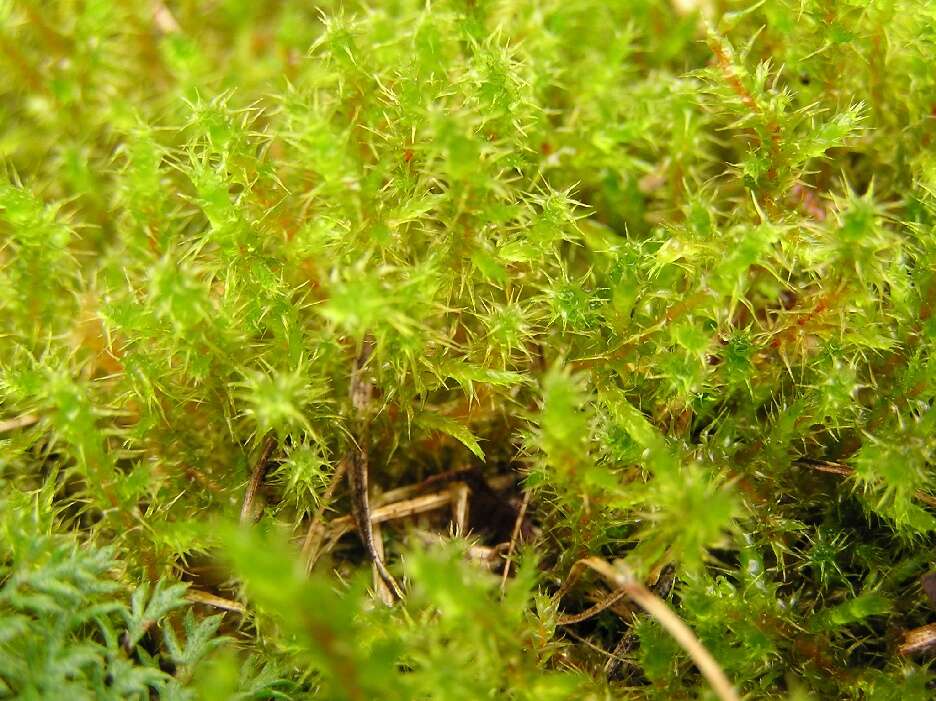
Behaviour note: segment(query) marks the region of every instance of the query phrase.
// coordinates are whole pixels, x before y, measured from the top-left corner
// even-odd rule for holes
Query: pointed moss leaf
[[[868,592],[826,609],[821,610],[813,617],[812,624],[813,630],[832,630],[865,620],[870,617],[887,614],[893,607],[892,602],[886,597],[878,593]]]
[[[444,433],[456,439],[466,447],[477,457],[483,461],[484,453],[474,435],[467,427],[455,420],[432,412],[424,412],[416,415],[415,422],[418,426],[431,430]]]

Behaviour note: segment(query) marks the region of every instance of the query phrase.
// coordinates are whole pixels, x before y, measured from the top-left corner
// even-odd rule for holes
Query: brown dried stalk
[[[575,562],[566,581],[560,588],[557,600],[569,590],[585,568],[593,569],[616,589],[599,603],[600,610],[607,608],[620,598],[626,595],[665,628],[690,657],[707,680],[715,693],[723,701],[740,701],[738,694],[719,665],[686,624],[668,607],[666,603],[634,578],[621,573],[609,563],[599,558],[592,557]],[[593,610],[592,609],[572,617],[569,623],[577,622]]]
[[[445,484],[470,471],[454,471],[450,474],[437,475],[421,482],[387,491],[377,497],[382,504],[378,508],[369,507],[371,524],[378,524],[401,519],[441,509],[447,506],[452,508],[456,528],[464,529],[467,519],[467,505],[466,500],[469,490],[461,481],[454,482],[450,489],[413,497],[430,485]],[[310,572],[321,555],[325,551],[344,535],[357,526],[353,516],[344,516],[334,519],[326,525],[322,522],[325,509],[331,501],[334,490],[344,473],[345,465],[344,460],[339,466],[322,500],[322,504],[309,526],[302,549],[302,556],[306,564],[306,571]],[[494,491],[500,491],[508,488],[516,481],[513,475],[502,475],[491,479],[487,485]],[[330,545],[322,546],[326,539]]]
[[[373,587],[378,599],[388,606],[391,606],[395,600],[395,595],[386,584],[377,566],[377,559],[372,563],[373,571]],[[381,562],[384,558],[383,536],[380,525],[371,523],[371,530],[374,540],[375,550]]]
[[[466,532],[468,525],[468,520],[470,489],[465,483],[457,482],[450,485],[449,492],[451,496],[452,516],[452,521],[455,535],[462,535]]]
[[[241,523],[252,522],[257,517],[254,513],[254,502],[257,494],[265,478],[273,451],[277,442],[275,437],[271,434],[266,437],[260,454],[257,460],[249,482],[245,494],[240,516]]]
[[[582,622],[612,607],[621,599],[628,595],[628,590],[625,588],[619,588],[603,597],[594,605],[584,611],[577,614],[566,614],[560,615],[557,619],[558,625],[570,625]]]
[[[936,624],[930,624],[904,632],[904,642],[898,648],[898,653],[905,656],[929,651],[936,648]]]
[[[843,464],[827,461],[816,463],[805,461],[801,461],[799,464],[819,472],[834,474],[844,477],[851,477],[855,469]],[[931,507],[936,507],[936,496],[931,495],[921,490],[914,491],[914,497],[919,501]]]
[[[374,344],[372,339],[366,338],[352,370],[350,389],[350,396],[354,415],[354,442],[350,448],[347,473],[351,495],[352,513],[361,539],[381,578],[396,599],[403,599],[403,594],[399,585],[387,569],[376,546],[371,525],[371,517],[368,492],[368,451],[370,420],[369,412],[373,393],[373,386],[364,376],[363,370],[373,351]]]
[[[371,524],[377,524],[399,519],[443,508],[451,504],[452,494],[447,490],[385,505],[369,512]],[[353,517],[346,516],[333,520],[329,525],[329,530],[332,537],[339,537],[350,530],[357,523]]]
[[[331,505],[337,486],[345,475],[346,464],[343,459],[338,464],[322,497],[318,508],[309,525],[303,544],[301,555],[306,567],[306,574],[310,573],[317,559],[326,530],[323,521],[325,512]]]
[[[23,415],[9,419],[0,421],[0,434],[10,431],[28,427],[38,422],[38,416],[31,414],[23,414]]]
[[[530,491],[526,490],[520,508],[518,512],[509,544],[501,582],[501,593],[505,590],[511,566],[513,554],[521,533],[523,521],[530,501]]]
[[[196,603],[207,605],[224,610],[240,613],[244,613],[246,609],[242,603],[221,597],[210,593],[190,589],[185,593],[185,598],[189,601]]]

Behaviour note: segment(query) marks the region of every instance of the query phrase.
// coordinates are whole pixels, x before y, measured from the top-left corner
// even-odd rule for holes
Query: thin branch
[[[273,451],[276,446],[276,438],[271,434],[266,437],[260,454],[256,462],[245,494],[240,516],[241,523],[248,523],[255,520],[254,509],[254,502],[257,494],[265,478]]]
[[[470,489],[465,483],[457,482],[449,486],[449,492],[451,496],[452,516],[455,535],[462,535],[466,532],[468,525],[468,521]]]
[[[448,490],[385,505],[370,511],[370,523],[378,524],[440,509],[451,504],[452,496]],[[350,530],[355,526],[355,521],[352,516],[345,516],[330,521],[329,528],[330,533],[337,533],[339,537]]]
[[[580,560],[574,564],[567,580],[560,589],[561,595],[569,590],[584,568],[591,568],[608,581],[617,590],[600,603],[606,608],[615,602],[605,603],[611,599],[616,599],[626,595],[665,628],[690,657],[700,671],[706,678],[716,695],[723,701],[739,701],[739,697],[733,686],[717,662],[685,623],[669,608],[665,602],[646,588],[643,584],[632,578],[621,573],[609,563],[599,558],[593,558]],[[588,611],[568,618],[577,619],[592,610]]]
[[[523,521],[529,504],[531,491],[526,490],[516,519],[509,544],[504,568],[500,585],[502,594],[505,590],[512,562],[513,554],[521,533]]]
[[[898,653],[905,656],[931,650],[936,647],[936,624],[931,624],[916,628],[905,632],[903,642],[898,649]]]
[[[816,471],[847,477],[850,477],[854,472],[852,468],[836,463],[822,463],[818,464],[806,463],[800,463]]]
[[[390,590],[382,576],[375,560],[372,564],[373,574],[373,586],[378,599],[388,606],[392,606],[395,600],[395,593]],[[371,529],[374,540],[375,550],[381,562],[385,556],[383,542],[383,536],[381,528],[379,524],[372,524]]]
[[[621,599],[629,595],[629,589],[626,587],[622,587],[605,596],[594,605],[584,611],[577,614],[566,614],[560,615],[557,619],[557,625],[570,625],[582,622],[598,614],[611,607]]]
[[[385,492],[378,497],[379,502],[387,502],[376,508],[370,507],[370,523],[379,524],[437,510],[453,504],[453,493],[450,489],[412,498],[401,498],[416,494],[430,484],[437,484],[440,480],[431,479]],[[302,549],[302,556],[306,564],[306,571],[310,572],[323,551],[322,542],[327,538],[329,542],[333,543],[357,526],[352,515],[335,518],[326,525],[322,523],[323,513],[331,499],[336,485],[344,474],[345,462],[342,460],[323,498],[323,504],[309,526]],[[504,475],[492,479],[489,483],[494,492],[507,489],[514,483],[515,479],[512,475]],[[454,506],[458,506],[459,495],[463,492],[456,489]]]
[[[33,414],[23,414],[23,415],[9,419],[0,421],[0,434],[19,429],[31,426],[38,422],[39,417]]]
[[[327,487],[322,497],[318,508],[310,523],[302,546],[301,555],[302,559],[305,563],[306,573],[310,573],[319,555],[322,540],[326,531],[323,521],[325,512],[331,505],[337,486],[345,475],[346,467],[346,462],[342,459],[336,467]]]
[[[368,489],[368,469],[369,458],[368,451],[370,420],[369,414],[373,391],[372,383],[364,377],[364,368],[374,349],[374,341],[368,337],[364,342],[352,369],[350,387],[350,397],[354,414],[355,433],[354,442],[350,448],[347,473],[351,495],[352,513],[361,539],[383,581],[396,599],[403,599],[402,589],[385,565],[376,546],[372,529]]]
[[[185,598],[192,602],[211,606],[217,608],[242,614],[246,610],[244,605],[239,602],[218,596],[205,592],[190,589],[185,593]]]
[[[628,667],[633,667],[633,661],[623,657],[624,653],[632,648],[636,640],[636,636],[633,629],[628,629],[621,637],[616,644],[605,665],[604,670],[607,676],[613,674],[616,670],[619,663],[623,663]]]
[[[838,475],[844,477],[851,477],[854,473],[854,468],[843,464],[829,461],[825,461],[817,463],[806,461],[800,461],[798,464],[809,468],[815,471]],[[915,498],[928,506],[936,508],[936,497],[921,490],[917,490],[913,493]]]
[[[557,602],[562,600],[578,579],[583,571],[588,568],[588,560],[584,559],[575,562],[572,566],[568,575],[554,597]]]
[[[664,601],[651,592],[639,582],[632,581],[629,592],[630,598],[660,623],[690,656],[709,683],[712,688],[722,701],[739,701],[739,696],[731,683],[717,662],[692,631],[667,605]]]
[[[467,560],[491,570],[495,569],[497,564],[502,561],[504,552],[506,548],[506,542],[493,547],[476,544],[469,544],[465,553]],[[413,529],[410,534],[424,545],[433,546],[442,545],[450,541],[438,532],[433,532],[417,529]]]
[[[564,631],[564,634],[569,636],[575,640],[589,647],[595,651],[609,658],[606,665],[614,662],[621,663],[629,663],[629,661],[624,658],[619,656],[616,652],[609,652],[592,642],[582,636],[578,635],[572,629]]]

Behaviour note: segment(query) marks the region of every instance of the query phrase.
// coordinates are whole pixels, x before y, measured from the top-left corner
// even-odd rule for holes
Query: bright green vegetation
[[[935,620],[919,579],[936,564],[936,150],[936,5],[926,0],[704,2],[561,0],[250,1],[0,0],[0,698],[667,699],[714,697],[687,654],[652,617],[616,606],[576,623],[559,623],[607,594],[607,584],[589,572],[559,602],[554,595],[579,558],[618,560],[668,602],[747,698],[929,699],[936,680],[923,657],[899,654],[903,632]],[[374,596],[368,556],[352,534],[328,546],[307,577],[300,549],[317,512],[329,500],[325,524],[349,514],[348,489],[333,477],[352,440],[349,376],[367,338],[376,345],[365,371],[376,387],[368,450],[374,495],[459,468],[476,467],[475,485],[515,473],[516,486],[491,502],[513,517],[523,494],[530,498],[508,582],[465,555],[487,523],[473,511],[468,538],[452,536],[448,509],[382,525],[387,565],[404,586],[405,601],[386,607]],[[273,459],[256,503],[257,524],[237,525],[247,483],[265,439],[275,440]],[[242,613],[191,601],[194,592],[244,604]],[[486,539],[487,545],[511,541],[512,520]]]

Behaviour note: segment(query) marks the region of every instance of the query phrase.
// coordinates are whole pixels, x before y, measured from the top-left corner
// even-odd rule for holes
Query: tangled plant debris
[[[428,699],[933,698],[936,548],[936,316],[936,5],[926,0],[686,0],[213,1],[0,0],[0,696],[22,698]]]

